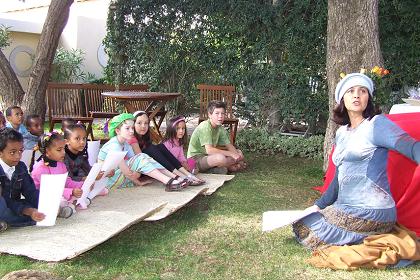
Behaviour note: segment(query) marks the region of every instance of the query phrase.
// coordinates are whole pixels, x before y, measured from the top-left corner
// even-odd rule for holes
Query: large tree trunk
[[[24,94],[24,92],[18,79],[9,62],[1,50],[0,53],[0,97],[1,95],[0,104],[0,108],[2,111],[6,108],[12,105],[21,104]],[[5,108],[1,108],[3,104]]]
[[[328,0],[328,7],[327,48],[327,72],[329,103],[329,118],[324,141],[324,171],[328,164],[328,157],[331,150],[335,133],[337,126],[332,121],[332,111],[335,105],[334,95],[335,87],[340,78],[339,75],[342,72],[346,73],[359,72],[361,68],[371,68],[376,65],[382,66],[383,59],[380,49],[378,19],[378,4],[379,0],[354,0],[350,1],[334,0]]]
[[[24,97],[22,106],[26,114],[38,114],[45,117],[46,108],[45,95],[50,75],[51,67],[61,34],[67,22],[73,0],[52,0],[50,4],[47,16],[43,28],[40,40],[38,44],[34,61],[34,67],[29,79],[28,91]]]

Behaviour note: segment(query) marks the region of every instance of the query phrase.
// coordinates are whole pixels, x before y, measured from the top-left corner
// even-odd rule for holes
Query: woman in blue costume
[[[328,189],[311,207],[315,212],[293,224],[293,230],[299,242],[310,249],[315,249],[332,245],[359,244],[369,235],[390,232],[394,225],[397,217],[395,203],[391,194],[386,170],[389,149],[395,150],[416,162],[420,163],[420,142],[412,138],[389,119],[375,111],[372,101],[374,86],[373,81],[365,75],[360,73],[354,73],[346,76],[337,85],[335,92],[335,99],[338,104],[334,110],[334,121],[341,126],[336,132],[335,147],[332,159],[336,167],[335,176]]]

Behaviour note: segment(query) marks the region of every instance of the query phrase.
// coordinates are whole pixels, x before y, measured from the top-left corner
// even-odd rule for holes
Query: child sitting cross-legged
[[[65,163],[64,165],[65,149],[65,142],[63,136],[56,132],[51,132],[53,133],[44,134],[41,138],[38,144],[42,156],[41,160],[36,163],[33,168],[32,174],[35,184],[38,189],[40,188],[41,174],[63,174],[68,172]],[[83,182],[77,182],[68,177],[67,177],[58,215],[58,217],[64,218],[68,218],[75,212],[75,208],[74,204],[77,198],[81,197],[83,192],[81,189]]]
[[[21,134],[12,128],[2,128],[0,131],[0,188],[1,192],[0,199],[0,232],[6,230],[8,226],[24,226],[33,225],[38,221],[42,221],[46,216],[37,210],[39,196],[39,192],[36,188],[34,182],[28,173],[26,165],[20,161],[23,150],[23,139]]]
[[[109,123],[109,135],[111,138],[100,150],[98,157],[98,161],[105,161],[107,154],[111,151],[127,151],[126,158],[120,163],[118,168],[108,182],[108,188],[116,187],[127,187],[135,185],[139,185],[140,186],[150,182],[149,180],[143,181],[139,179],[142,173],[157,180],[165,184],[165,191],[179,191],[183,189],[185,185],[182,179],[175,179],[176,176],[167,170],[152,158],[146,154],[142,153],[135,155],[132,148],[132,147],[126,142],[134,136],[134,117],[132,114],[124,113],[117,116],[113,117]]]
[[[226,104],[221,101],[214,100],[209,102],[207,110],[208,114],[208,120],[201,122],[193,132],[190,140],[187,155],[188,159],[195,161],[199,171],[204,172],[209,171],[213,173],[222,173],[226,174],[229,171],[234,172],[243,169],[246,165],[243,154],[240,150],[235,148],[230,142],[227,132],[222,125],[225,119]],[[227,149],[220,149],[219,146],[223,146]]]

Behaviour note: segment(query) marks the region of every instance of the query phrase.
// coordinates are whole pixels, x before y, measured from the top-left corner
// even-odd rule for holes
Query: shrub
[[[291,157],[297,156],[315,159],[322,159],[323,153],[323,148],[324,136],[320,135],[317,135],[306,138],[302,137],[285,136],[278,133],[270,134],[266,129],[260,128],[251,128],[249,129],[243,129],[238,133],[236,143],[243,151],[271,155],[281,152]]]

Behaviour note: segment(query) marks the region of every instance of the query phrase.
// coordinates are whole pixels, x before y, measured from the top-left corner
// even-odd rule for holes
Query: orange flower
[[[384,70],[384,75],[387,75],[391,72],[387,69]]]

